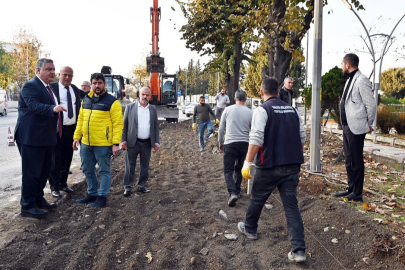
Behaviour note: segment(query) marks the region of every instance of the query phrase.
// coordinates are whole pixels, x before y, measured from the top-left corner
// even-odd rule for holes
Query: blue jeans
[[[224,159],[223,157],[224,165],[224,172],[228,193],[237,195],[241,193],[241,188],[242,176],[241,171],[248,149],[248,142],[236,142],[224,145]]]
[[[109,192],[111,185],[111,179],[110,160],[112,153],[112,146],[89,146],[82,143],[81,145],[80,152],[82,164],[82,170],[85,175],[87,184],[88,186],[87,191],[89,195],[94,196],[107,196]],[[97,192],[98,188],[98,181],[95,169],[96,162],[99,166],[100,184],[99,192]]]
[[[256,168],[256,172],[254,176],[254,180],[251,193],[251,197],[248,205],[245,222],[245,228],[247,232],[253,233],[257,233],[258,222],[263,206],[275,188],[278,188],[282,201],[287,222],[287,227],[293,252],[306,249],[304,237],[304,230],[302,218],[298,207],[297,192],[297,186],[299,182],[299,165],[296,164],[278,166],[268,169]]]
[[[208,131],[206,135],[206,139],[207,138],[212,134],[214,129],[212,124],[211,120],[209,120],[205,122],[198,125],[199,137],[199,139],[200,147],[204,148],[205,146],[204,138],[204,134],[206,127],[208,130]]]

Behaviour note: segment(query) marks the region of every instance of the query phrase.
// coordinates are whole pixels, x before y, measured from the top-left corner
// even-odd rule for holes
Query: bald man
[[[151,90],[147,87],[143,87],[140,91],[139,96],[139,100],[133,103],[127,105],[124,115],[124,125],[121,142],[122,149],[126,150],[124,182],[124,191],[123,195],[127,198],[131,194],[135,176],[135,168],[138,155],[140,156],[140,170],[137,191],[143,193],[148,193],[151,191],[146,188],[148,177],[148,172],[152,147],[155,151],[159,150],[159,126],[157,114],[155,106],[149,104],[149,100],[151,99]]]
[[[59,104],[68,109],[63,112],[60,125],[62,125],[62,135],[57,137],[57,143],[52,152],[51,170],[48,178],[52,193],[52,196],[57,197],[61,197],[60,190],[70,193],[74,191],[67,185],[69,170],[72,161],[73,151],[72,147],[73,141],[73,136],[76,126],[80,108],[80,90],[75,85],[71,84],[73,77],[73,68],[65,66],[60,69],[59,80],[57,83],[51,83],[50,85],[56,97]]]

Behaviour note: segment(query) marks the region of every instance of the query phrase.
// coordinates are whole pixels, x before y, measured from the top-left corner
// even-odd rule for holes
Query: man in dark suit
[[[160,148],[159,141],[159,126],[156,108],[148,103],[151,97],[151,91],[148,87],[144,87],[140,90],[139,101],[127,105],[124,115],[124,125],[121,142],[122,142],[122,149],[127,150],[125,160],[124,189],[124,196],[129,196],[132,190],[132,186],[134,182],[136,161],[139,153],[140,157],[140,171],[137,192],[148,193],[151,191],[145,188],[148,178],[148,171],[152,148],[156,151]]]
[[[80,108],[80,91],[75,85],[71,84],[73,77],[73,68],[65,66],[60,69],[59,80],[57,83],[51,83],[50,85],[57,99],[59,104],[63,105],[68,111],[61,113],[62,127],[62,136],[57,138],[57,143],[52,152],[51,170],[49,176],[49,182],[52,192],[53,197],[61,197],[60,189],[70,194],[73,190],[67,185],[69,170],[72,161],[73,151],[72,145],[73,143],[73,136],[76,126]]]
[[[41,58],[36,64],[36,76],[25,84],[21,90],[19,99],[18,112],[18,117],[14,135],[21,157],[22,165],[21,208],[21,216],[41,219],[46,217],[48,212],[39,209],[55,209],[58,205],[45,201],[43,190],[46,184],[50,169],[52,147],[56,145],[57,139],[57,133],[61,134],[62,130],[58,124],[60,117],[59,113],[67,110],[63,106],[57,104],[57,100],[52,91],[49,85],[53,80],[55,76],[55,68],[52,59]]]

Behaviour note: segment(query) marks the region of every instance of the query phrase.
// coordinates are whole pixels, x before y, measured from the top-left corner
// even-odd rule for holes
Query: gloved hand
[[[194,131],[197,129],[198,125],[195,123],[193,123],[192,128]]]
[[[217,120],[216,118],[216,122],[219,126],[220,122],[218,119]]]
[[[242,176],[246,179],[251,179],[252,177],[250,173],[250,170],[253,164],[253,162],[250,162],[244,161],[243,167],[241,173],[242,171]]]

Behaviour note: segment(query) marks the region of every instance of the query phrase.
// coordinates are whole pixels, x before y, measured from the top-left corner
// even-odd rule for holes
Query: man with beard
[[[137,157],[140,156],[140,169],[137,192],[148,193],[151,191],[145,188],[148,178],[148,171],[152,148],[156,151],[160,149],[159,140],[159,127],[157,114],[155,106],[148,104],[151,97],[151,90],[147,87],[143,87],[140,91],[138,101],[127,105],[124,114],[124,126],[121,141],[122,149],[127,150],[125,158],[124,191],[123,195],[127,198],[131,194],[135,176],[135,170]]]
[[[342,63],[342,70],[344,75],[348,77],[340,103],[340,113],[342,125],[345,161],[348,179],[348,189],[344,191],[335,193],[334,197],[345,197],[350,201],[362,201],[362,196],[364,181],[364,165],[363,152],[364,140],[367,132],[373,132],[372,124],[375,118],[376,110],[376,102],[374,98],[370,80],[358,70],[359,59],[356,54],[349,53],[344,56]]]
[[[208,131],[205,137],[205,140],[207,140],[213,136],[213,129],[214,129],[210,119],[209,114],[211,114],[216,121],[217,124],[221,123],[220,122],[216,117],[211,108],[212,107],[206,104],[205,103],[205,98],[204,96],[200,96],[199,103],[200,104],[194,107],[192,130],[196,130],[198,126],[199,137],[200,151],[204,151],[205,144],[204,137],[204,132],[207,127]]]
[[[82,170],[86,177],[88,195],[85,198],[75,201],[80,204],[85,204],[92,203],[88,207],[105,207],[107,201],[107,197],[111,186],[111,178],[110,159],[111,155],[116,155],[119,151],[119,144],[121,139],[123,126],[122,109],[118,100],[113,96],[108,94],[105,88],[105,79],[102,73],[95,73],[91,75],[92,91],[84,97],[80,111],[74,136],[73,149],[77,150],[81,138],[81,147],[80,152],[82,163]],[[95,169],[95,163],[99,163],[100,187],[98,192],[98,181]]]
[[[293,86],[293,79],[290,77],[286,77],[284,80],[284,84],[282,88],[280,89],[279,94],[279,98],[283,101],[292,106],[293,92],[292,88]]]
[[[225,93],[225,89],[222,89],[220,93],[219,92],[215,98],[216,101],[217,99],[217,104],[215,110],[215,114],[217,119],[221,119],[222,114],[223,112],[226,107],[226,105],[230,103],[230,99],[229,98]]]

